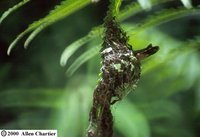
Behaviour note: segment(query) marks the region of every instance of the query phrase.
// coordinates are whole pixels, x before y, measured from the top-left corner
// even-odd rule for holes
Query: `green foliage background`
[[[103,31],[101,25],[107,9],[108,1],[102,0],[98,3],[92,3],[88,0],[65,0],[61,1],[37,0],[32,1],[26,0],[19,4],[20,0],[0,0],[0,15],[2,15],[0,27],[0,128],[13,129],[58,129],[59,137],[81,137],[85,136],[85,131],[88,125],[88,115],[92,100],[92,94],[98,79],[98,75],[100,67],[100,59],[98,51],[102,42]],[[114,105],[112,109],[114,118],[115,137],[200,137],[200,57],[199,53],[200,41],[200,16],[199,1],[181,0],[180,1],[166,0],[139,1],[128,0],[123,1],[119,13],[115,12],[123,28],[130,36],[129,43],[133,45],[133,49],[139,49],[146,46],[150,43],[160,46],[160,50],[157,54],[142,62],[142,75],[137,89],[129,94],[124,100]],[[10,44],[9,50],[16,46],[9,56],[7,56],[7,49]],[[3,14],[7,9],[9,14]],[[23,45],[29,49],[23,50]]]

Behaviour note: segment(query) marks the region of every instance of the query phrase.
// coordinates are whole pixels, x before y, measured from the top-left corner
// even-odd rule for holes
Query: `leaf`
[[[43,29],[47,27],[48,25],[47,24],[49,23],[46,23],[42,24],[32,32],[26,40],[24,44],[24,47],[27,48],[32,40],[34,39],[36,35],[40,33]]]
[[[141,32],[139,31],[143,31],[147,29],[147,28],[154,27],[157,25],[174,20],[178,18],[184,17],[189,15],[200,14],[200,8],[192,9],[179,8],[177,9],[166,9],[157,13],[157,14],[150,17],[146,19],[143,23],[139,24],[137,28],[134,28],[134,31],[132,30],[133,33],[130,35],[136,35],[134,34]]]
[[[4,12],[0,18],[0,25],[4,19],[13,12],[16,11],[16,10],[29,2],[31,1],[29,0],[24,0],[15,5],[11,8],[10,8],[6,11]]]
[[[33,29],[30,29],[32,28],[28,29],[19,34],[15,40],[10,44],[7,51],[7,55],[10,55],[11,51],[19,40],[20,40],[28,33]]]
[[[75,52],[76,51],[82,46],[96,37],[102,32],[102,28],[100,27],[96,28],[95,27],[92,31],[91,30],[89,34],[83,37],[78,40],[77,40],[71,44],[67,47],[66,47],[61,56],[60,63],[61,66],[65,66],[66,65],[68,60]]]
[[[25,30],[20,34],[17,37],[11,44],[8,49],[7,54],[9,55],[11,51],[19,40],[25,35],[33,30],[39,28],[37,27],[42,27],[35,32],[33,32],[27,41],[26,40],[25,47],[29,46],[26,44],[30,43],[30,42],[33,38],[34,37],[45,28],[50,25],[60,20],[76,11],[85,6],[89,4],[90,0],[75,0],[77,1],[71,0],[64,0],[66,1],[62,1],[60,5],[58,6],[45,17],[33,23]],[[45,26],[40,26],[43,25]]]
[[[85,52],[74,61],[72,65],[71,64],[66,73],[70,75],[71,76],[82,64],[86,62],[93,57],[98,54],[100,49],[100,45],[98,46],[94,46],[96,47],[91,48]]]
[[[135,105],[127,100],[123,100],[117,107],[118,108],[113,109],[112,108],[115,121],[115,127],[123,136],[128,137],[150,137],[150,128],[147,120],[143,114],[143,113],[138,110]]]

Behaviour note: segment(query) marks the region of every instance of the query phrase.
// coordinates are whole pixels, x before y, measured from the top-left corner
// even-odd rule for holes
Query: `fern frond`
[[[184,17],[189,15],[200,14],[200,8],[192,9],[187,9],[180,7],[182,8],[174,9],[166,9],[160,12],[159,12],[155,15],[151,16],[144,21],[143,23],[139,24],[137,28],[132,29],[134,30],[129,30],[133,32],[131,35],[135,35],[135,34],[140,32],[148,28],[153,27],[157,25],[162,24],[166,22],[168,22],[172,20],[174,20],[178,18]]]
[[[17,9],[21,7],[27,3],[31,1],[29,0],[24,0],[22,1],[10,8],[6,11],[4,12],[0,18],[0,25],[4,19],[13,12],[17,10]]]
[[[67,47],[66,47],[61,56],[60,63],[61,66],[65,66],[66,65],[69,58],[82,46],[93,39],[99,35],[97,34],[101,34],[103,30],[101,29],[103,28],[97,27],[99,28],[94,28],[89,34],[83,37],[78,40],[77,40],[71,44]]]
[[[7,51],[7,55],[10,55],[11,51],[19,40],[21,40],[25,35],[31,31],[31,29],[28,29],[19,34],[15,40],[10,44]]]
[[[72,13],[89,4],[90,2],[90,0],[75,0],[77,1],[71,0],[64,0],[66,1],[62,1],[60,5],[55,7],[55,9],[51,11],[50,10],[50,14],[38,21],[32,24],[31,26],[37,27],[42,24],[48,22],[49,22],[49,25],[67,16]]]
[[[92,37],[89,37],[89,35],[87,35],[83,37],[78,40],[77,40],[71,44],[67,47],[65,49],[61,56],[60,63],[60,65],[64,67],[67,63],[69,58],[70,58],[72,54],[74,54],[77,49],[78,51],[78,49],[89,41],[90,41]]]
[[[13,41],[9,47],[8,52],[7,50],[8,55],[9,55],[11,51],[16,44],[23,36],[37,28],[40,27],[36,32],[33,32],[27,41],[25,45],[25,47],[29,46],[26,44],[30,43],[33,38],[34,37],[41,31],[48,26],[60,20],[76,11],[85,6],[89,4],[90,2],[90,0],[75,0],[77,1],[71,0],[66,0],[62,2],[60,2],[62,3],[58,6],[45,17],[31,24],[27,29],[17,36],[17,38]],[[42,25],[44,26],[41,26]]]
[[[43,23],[45,24],[42,24],[38,27],[29,35],[24,44],[24,48],[27,48],[32,40],[38,35],[36,34],[39,34],[43,29],[47,27],[47,24],[46,26],[47,23]]]
[[[86,62],[93,57],[98,54],[101,46],[99,45],[95,47],[89,49],[80,56],[71,64],[66,73],[69,74],[70,77],[82,64]]]

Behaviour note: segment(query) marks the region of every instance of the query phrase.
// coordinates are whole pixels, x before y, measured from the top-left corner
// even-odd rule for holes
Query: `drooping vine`
[[[115,5],[119,7],[119,3],[116,4],[117,1],[111,0],[111,4],[106,17],[104,21],[105,33],[102,46],[100,52],[102,60],[102,65],[101,69],[99,82],[94,91],[93,98],[93,105],[90,112],[89,116],[89,120],[90,124],[88,128],[87,133],[88,137],[113,137],[113,117],[111,111],[111,106],[115,103],[120,100],[130,92],[128,91],[135,89],[135,88],[140,77],[141,68],[140,65],[140,61],[145,58],[157,52],[159,47],[155,46],[153,47],[151,44],[144,49],[136,51],[134,51],[128,43],[128,37],[126,34],[118,24],[115,16],[117,12],[115,7],[112,6]]]

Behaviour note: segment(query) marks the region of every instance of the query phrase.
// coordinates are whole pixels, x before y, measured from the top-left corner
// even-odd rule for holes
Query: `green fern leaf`
[[[98,54],[101,46],[99,45],[95,47],[89,49],[76,59],[68,69],[66,73],[69,74],[70,77],[82,64],[86,62],[93,57]]]
[[[200,10],[199,8],[193,9],[187,9],[180,7],[182,8],[176,9],[166,9],[162,11],[157,13],[157,14],[146,19],[143,23],[139,24],[137,28],[133,28],[133,30],[129,30],[133,32],[131,35],[135,35],[135,34],[145,30],[146,29],[169,21],[174,20],[178,18],[184,17],[189,15],[200,14]]]
[[[25,31],[18,35],[16,39],[12,42],[8,49],[7,54],[9,55],[11,51],[19,40],[25,35],[30,32],[39,27],[41,27],[35,32],[33,32],[27,41],[26,40],[25,47],[29,46],[26,44],[29,44],[34,37],[45,28],[50,25],[60,20],[76,11],[85,6],[89,4],[90,2],[90,0],[75,0],[77,1],[71,0],[66,0],[62,2],[61,2],[60,6],[56,6],[56,7],[52,12],[51,10],[50,14],[43,18],[35,22],[28,27]],[[41,26],[42,25],[44,26]]]
[[[20,40],[28,33],[33,29],[28,29],[19,34],[15,40],[10,44],[7,51],[7,55],[10,55],[11,51],[19,40]]]
[[[88,42],[93,37],[89,37],[87,34],[86,36],[81,38],[78,40],[77,40],[68,46],[64,51],[61,56],[60,63],[60,65],[64,67],[67,63],[69,58],[71,57],[71,54],[72,56],[75,52],[77,50],[82,46]]]
[[[99,35],[97,34],[101,34],[103,30],[101,29],[103,28],[100,27],[93,29],[89,34],[83,37],[78,40],[77,40],[71,44],[67,47],[66,48],[62,54],[61,56],[60,63],[61,66],[65,66],[66,65],[69,58],[82,46],[93,39]]]
[[[6,11],[4,12],[0,18],[0,25],[4,19],[13,12],[17,10],[17,9],[21,7],[27,3],[31,1],[29,0],[24,0],[15,5],[11,8],[10,8]]]
[[[40,33],[43,29],[47,27],[48,26],[44,24],[48,24],[46,23],[45,23],[41,25],[32,32],[26,40],[24,44],[24,47],[27,48],[30,43],[35,37],[38,33]]]

